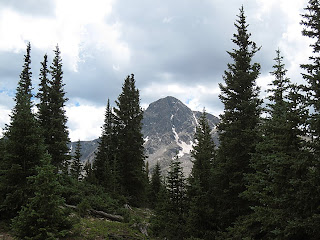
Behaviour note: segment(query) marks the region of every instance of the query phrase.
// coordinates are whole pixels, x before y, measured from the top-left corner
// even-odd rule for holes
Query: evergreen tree
[[[176,159],[171,162],[166,180],[166,189],[160,189],[157,203],[155,212],[155,216],[152,221],[153,223],[153,230],[156,235],[160,237],[164,237],[168,239],[183,239],[186,235],[185,221],[186,209],[186,192],[185,179],[181,165],[181,163],[176,156]]]
[[[122,88],[122,92],[119,96],[116,102],[117,108],[114,108],[116,124],[117,144],[118,148],[116,153],[118,162],[120,183],[122,190],[126,196],[130,199],[130,203],[134,205],[140,205],[145,201],[146,191],[146,178],[144,166],[144,161],[145,157],[143,144],[144,144],[143,136],[141,132],[142,126],[143,113],[140,104],[139,91],[135,86],[135,81],[133,73],[132,75],[126,78]]]
[[[50,86],[48,95],[49,97],[49,102],[48,104],[50,115],[49,119],[50,123],[47,139],[45,139],[48,149],[49,153],[52,157],[52,164],[60,170],[67,171],[68,162],[70,158],[68,154],[69,151],[68,144],[70,142],[68,134],[67,125],[66,127],[67,119],[64,108],[66,100],[69,100],[65,96],[63,80],[62,61],[60,54],[61,54],[58,46],[56,46],[55,55],[52,65],[50,67],[50,72],[52,77],[50,81]]]
[[[104,124],[102,128],[102,134],[100,138],[98,149],[94,163],[93,167],[94,171],[94,175],[95,175],[98,183],[105,188],[110,191],[115,191],[117,187],[118,183],[118,168],[115,163],[116,159],[115,160],[116,145],[114,119],[114,115],[110,106],[109,98],[108,100],[105,115]]]
[[[39,103],[37,104],[38,110],[38,116],[39,122],[42,128],[43,134],[45,140],[45,144],[48,145],[48,139],[50,139],[49,132],[48,132],[51,127],[51,122],[50,120],[51,116],[49,106],[49,86],[50,88],[48,74],[49,74],[48,65],[47,66],[48,62],[47,56],[45,53],[43,62],[41,62],[40,77],[39,91],[38,92],[36,96],[39,100]]]
[[[152,173],[151,178],[149,190],[149,203],[151,208],[155,208],[156,205],[158,201],[158,196],[161,190],[164,186],[163,185],[161,174],[161,171],[159,162],[158,161]]]
[[[89,161],[87,161],[84,166],[85,175],[84,179],[85,181],[90,183],[93,184],[97,184],[97,180],[96,180],[92,165]]]
[[[164,239],[170,239],[169,236],[174,235],[175,231],[173,228],[171,220],[172,213],[168,211],[170,211],[170,202],[167,190],[165,187],[160,189],[155,206],[154,214],[151,218],[150,223],[151,221],[151,227],[153,235]]]
[[[4,167],[5,151],[5,140],[2,136],[0,139],[0,177],[2,173],[1,171],[2,171]]]
[[[215,231],[217,230],[214,225],[215,220],[214,219],[215,212],[214,211],[214,201],[212,181],[213,181],[212,174],[212,168],[215,155],[215,146],[211,134],[211,130],[207,119],[205,109],[199,119],[199,121],[194,138],[196,143],[193,147],[192,156],[194,159],[191,173],[188,179],[189,185],[187,189],[188,203],[189,208],[188,213],[187,223],[189,234],[192,236],[207,239],[212,239]]]
[[[319,139],[320,131],[320,100],[319,102],[320,94],[320,84],[319,80],[320,76],[320,32],[319,28],[320,24],[320,8],[318,0],[309,0],[308,6],[304,9],[308,12],[303,15],[303,19],[301,23],[304,27],[302,34],[310,38],[315,39],[314,43],[310,45],[313,49],[313,56],[309,56],[310,63],[306,64],[302,64],[301,67],[307,71],[302,74],[304,78],[308,84],[307,89],[309,96],[309,103],[313,108],[314,112],[311,116],[311,124],[310,122],[311,132],[312,136],[315,143],[314,147],[317,155],[319,155],[320,147]]]
[[[5,184],[4,180],[5,176],[5,170],[7,167],[5,162],[6,156],[5,158],[6,153],[5,148],[5,140],[4,138],[0,138],[0,203],[3,203],[6,197],[5,188],[6,187]],[[2,213],[2,208],[1,210],[2,204],[0,204],[0,213]],[[0,222],[2,218],[3,217],[5,216],[0,216]]]
[[[206,192],[211,188],[209,187],[211,179],[210,179],[212,167],[215,156],[215,146],[211,134],[211,129],[208,122],[207,117],[205,110],[204,110],[201,116],[200,115],[198,126],[197,125],[194,138],[196,143],[193,147],[193,149],[191,153],[193,158],[194,158],[193,165],[189,181],[192,185],[192,181],[198,180],[201,185]]]
[[[255,172],[247,175],[248,181],[247,191],[243,192],[243,196],[255,203],[252,207],[253,213],[241,219],[245,232],[246,237],[251,237],[255,239],[305,239],[307,234],[301,227],[303,213],[296,194],[301,186],[300,183],[303,178],[303,166],[307,156],[304,143],[301,137],[304,134],[301,127],[306,117],[306,112],[303,103],[304,97],[299,92],[299,88],[291,84],[289,79],[286,76],[286,70],[283,63],[283,58],[278,50],[275,60],[274,71],[270,73],[275,77],[268,91],[272,93],[268,98],[269,102],[267,106],[266,112],[268,116],[264,121],[261,127],[263,134],[262,141],[256,145],[256,152],[253,156],[251,165]],[[232,237],[235,232],[240,233],[239,228],[232,232]]]
[[[184,235],[185,229],[185,217],[184,219],[185,214],[186,192],[185,179],[181,165],[181,163],[178,159],[176,156],[176,159],[170,164],[167,179],[167,188],[170,206],[169,204],[169,211],[168,216],[170,213],[170,220],[167,222],[172,226],[175,222],[174,228],[176,229],[171,229],[170,232],[175,235],[175,239],[182,239]]]
[[[27,51],[24,57],[24,64],[23,69],[20,75],[20,80],[17,89],[15,99],[15,106],[12,111],[10,124],[6,127],[5,136],[6,145],[4,160],[2,165],[1,178],[0,180],[2,184],[1,194],[4,201],[0,202],[0,214],[2,217],[11,218],[15,216],[17,212],[30,196],[32,194],[27,183],[27,177],[31,176],[35,174],[35,167],[39,165],[45,151],[40,129],[32,111],[33,104],[31,100],[32,96],[31,90],[32,90],[31,78],[32,74],[30,70],[31,59],[30,56],[31,46],[29,42],[27,46]]]
[[[12,226],[15,236],[21,239],[56,239],[60,237],[64,237],[68,232],[71,227],[71,223],[68,218],[68,214],[64,208],[62,208],[64,201],[60,194],[60,187],[55,171],[55,167],[50,164],[50,158],[48,154],[42,161],[42,165],[37,168],[37,175],[29,177],[29,182],[31,182],[31,187],[35,194],[34,197],[30,198],[26,206],[23,207],[18,216],[13,219]]]
[[[259,89],[256,85],[256,80],[260,72],[260,65],[257,63],[252,63],[252,58],[259,49],[254,42],[250,40],[251,33],[248,33],[246,20],[243,7],[241,7],[239,16],[235,24],[237,31],[232,40],[238,48],[228,53],[234,62],[228,64],[228,69],[224,75],[225,85],[219,84],[222,93],[219,97],[224,105],[224,112],[221,116],[221,121],[218,127],[219,131],[220,146],[217,155],[217,163],[214,169],[215,173],[215,189],[217,201],[218,217],[217,222],[222,230],[229,226],[235,221],[238,216],[248,213],[249,209],[249,202],[239,197],[239,194],[245,190],[246,181],[243,175],[252,171],[249,165],[251,155],[255,150],[255,146],[259,138],[256,129],[259,122],[260,109],[261,101],[258,97]]]
[[[320,175],[320,107],[320,30],[320,5],[319,0],[309,0],[306,8],[305,9],[306,13],[302,15],[303,19],[301,22],[304,28],[301,34],[315,40],[310,46],[313,50],[313,55],[309,57],[309,63],[300,66],[307,72],[302,73],[303,77],[307,82],[307,87],[306,87],[308,99],[308,103],[311,108],[311,112],[308,123],[309,123],[309,134],[312,140],[310,145],[312,156],[307,165],[308,169],[307,174],[308,178],[304,184],[305,187],[304,194],[311,194],[313,197],[308,198],[305,206],[308,206],[304,213],[308,220],[308,227],[315,238],[320,236],[319,229],[318,227],[320,223],[320,211],[319,207],[320,197],[320,180],[318,176]]]
[[[71,164],[70,172],[72,177],[77,180],[81,180],[82,178],[82,165],[81,160],[80,160],[82,155],[81,154],[81,143],[79,139],[76,145],[75,154],[73,157],[73,160]]]

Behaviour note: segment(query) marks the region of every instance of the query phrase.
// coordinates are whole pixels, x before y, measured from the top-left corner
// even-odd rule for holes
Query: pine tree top
[[[30,41],[27,45],[27,48],[26,53],[24,56],[24,62],[23,69],[20,75],[20,80],[18,84],[18,87],[17,92],[21,92],[24,94],[32,96],[31,95],[32,85],[31,80],[32,74],[30,64],[31,66],[31,59],[30,54],[31,50],[31,46]]]
[[[252,63],[252,59],[255,54],[260,48],[257,47],[255,42],[249,39],[251,35],[247,30],[248,24],[246,23],[246,19],[243,7],[241,7],[235,26],[237,31],[234,35],[232,40],[238,48],[234,48],[232,52],[228,52],[234,62],[227,64],[228,69],[225,73],[223,77],[225,84],[218,84],[221,90],[220,99],[224,105],[224,114],[220,116],[222,120],[219,126],[219,130],[224,130],[227,125],[238,122],[244,128],[249,128],[256,124],[260,115],[262,100],[258,98],[260,89],[256,84],[256,80],[260,73],[260,63]]]

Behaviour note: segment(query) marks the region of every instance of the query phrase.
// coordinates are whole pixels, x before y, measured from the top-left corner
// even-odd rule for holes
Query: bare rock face
[[[83,162],[87,162],[87,161],[91,162],[94,161],[95,155],[95,151],[97,150],[98,146],[98,139],[94,139],[96,140],[88,141],[80,141],[81,147],[81,156],[80,160]],[[70,154],[73,155],[75,154],[76,146],[77,142],[71,142],[70,145]]]
[[[177,156],[179,157],[186,176],[190,173],[192,166],[192,158],[190,152],[194,143],[194,134],[201,112],[191,110],[179,100],[173,97],[168,96],[151,103],[148,108],[144,111],[144,115],[142,132],[144,136],[145,143],[144,145],[150,172],[152,171],[157,162],[159,162],[163,174],[166,174],[171,161]],[[88,161],[92,162],[98,145],[98,140],[81,142],[82,150],[82,161]],[[218,144],[218,137],[216,129],[216,126],[219,122],[219,118],[207,113],[208,122],[212,130],[212,136],[217,146]],[[76,143],[71,143],[71,153],[73,155]]]

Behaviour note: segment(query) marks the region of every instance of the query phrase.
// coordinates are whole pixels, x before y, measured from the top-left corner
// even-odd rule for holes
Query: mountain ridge
[[[166,173],[170,163],[177,155],[182,163],[182,166],[186,175],[190,173],[192,166],[192,158],[190,152],[194,143],[194,135],[196,127],[198,123],[198,119],[203,112],[193,111],[175,97],[167,96],[149,104],[148,108],[144,112],[144,117],[142,121],[142,132],[145,141],[144,145],[146,152],[146,160],[149,164],[149,168],[150,172],[159,161],[162,173]],[[98,139],[90,141],[81,141],[82,153],[81,161],[94,161],[95,153],[98,146]],[[219,123],[219,118],[209,113],[207,113],[208,122],[212,130],[212,136],[217,146],[218,143],[218,134],[215,126]],[[71,154],[73,154],[75,147],[75,142],[71,142]]]

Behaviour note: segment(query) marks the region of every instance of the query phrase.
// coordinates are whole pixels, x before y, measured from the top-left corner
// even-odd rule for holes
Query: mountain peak
[[[150,104],[148,108],[148,111],[152,111],[152,109],[156,109],[158,110],[162,109],[166,111],[169,111],[174,112],[177,108],[181,107],[185,109],[188,109],[188,107],[184,105],[181,101],[176,98],[171,96],[166,96],[168,97],[162,98]]]
[[[172,159],[177,155],[179,156],[186,174],[189,174],[192,166],[190,151],[193,145],[194,135],[197,124],[197,119],[201,113],[196,111],[193,111],[179,100],[171,96],[168,96],[151,103],[144,113],[143,126],[142,132],[145,138],[145,145],[146,153],[148,157],[147,159],[151,170],[158,161],[163,171],[167,169]],[[209,123],[213,129],[219,121],[219,119],[208,113],[208,119],[210,118]]]
[[[187,175],[191,172],[192,164],[190,150],[192,150],[195,130],[198,122],[197,120],[200,116],[202,112],[193,111],[175,97],[167,96],[156,101],[150,104],[148,108],[144,112],[142,132],[144,136],[145,142],[144,146],[146,151],[147,159],[151,171],[158,161],[162,170],[165,174],[174,156],[178,155],[184,169],[185,174]],[[93,161],[98,144],[97,140],[86,142],[81,142],[82,149],[83,161]],[[207,118],[210,126],[213,130],[212,135],[217,144],[217,134],[215,126],[219,122],[218,118],[210,114],[207,114]],[[76,143],[72,143],[71,148],[73,155]]]

